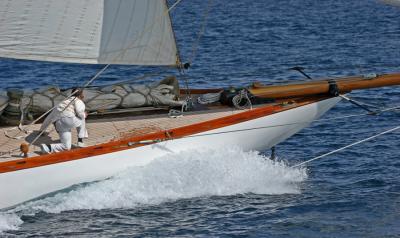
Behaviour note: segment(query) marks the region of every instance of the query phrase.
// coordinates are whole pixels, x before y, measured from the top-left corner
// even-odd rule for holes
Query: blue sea
[[[274,162],[268,159],[270,151],[246,151],[228,146],[215,150],[194,150],[162,157],[144,167],[127,170],[107,180],[76,186],[31,203],[23,204],[14,209],[0,213],[0,237],[308,237],[400,237],[400,132],[390,133],[296,168],[290,166],[381,132],[399,125],[400,113],[387,112],[377,116],[368,115],[316,122],[276,147],[278,159]],[[302,66],[312,78],[331,78],[343,76],[400,72],[400,7],[390,6],[374,0],[259,0],[245,1],[213,0],[211,11],[207,12],[208,0],[187,0],[181,2],[172,14],[178,43],[183,62],[195,59],[186,74],[190,87],[202,88],[244,86],[256,81],[268,84],[281,84],[306,80],[298,73],[288,69],[294,66]],[[103,66],[67,64],[0,59],[0,88],[18,87],[33,88],[55,85],[65,88],[78,85],[92,77]],[[347,95],[357,100],[384,108],[400,105],[400,87],[392,87],[353,92]],[[177,70],[155,67],[113,66],[94,83],[100,85],[136,78],[153,71],[171,74]],[[327,119],[366,112],[343,100],[322,118]],[[207,14],[207,26],[197,50],[192,49]],[[138,85],[159,79],[151,78],[147,80],[137,80]]]

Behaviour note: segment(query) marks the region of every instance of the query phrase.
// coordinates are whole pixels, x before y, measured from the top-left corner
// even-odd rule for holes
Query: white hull
[[[198,134],[203,136],[197,136],[171,140],[116,152],[75,160],[38,167],[9,172],[0,174],[0,209],[4,209],[49,193],[63,189],[75,184],[105,179],[110,177],[121,171],[133,166],[141,166],[145,165],[155,158],[162,156],[168,153],[174,153],[190,149],[211,148],[218,148],[224,146],[238,146],[246,150],[257,150],[269,148],[283,141],[310,124],[308,123],[298,123],[315,120],[340,101],[339,97],[329,99],[266,116]],[[251,130],[247,129],[262,127],[262,128]],[[285,125],[274,127],[267,126]],[[222,132],[236,131],[229,133]]]

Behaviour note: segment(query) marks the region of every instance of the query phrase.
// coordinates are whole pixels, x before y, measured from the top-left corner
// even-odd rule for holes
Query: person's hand
[[[85,118],[88,118],[86,117],[90,114],[86,111],[83,113],[85,114]]]

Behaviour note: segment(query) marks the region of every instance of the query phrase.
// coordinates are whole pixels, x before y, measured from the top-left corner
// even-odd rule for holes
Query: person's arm
[[[85,109],[85,105],[83,101],[79,99],[76,99],[75,102],[75,110],[77,117],[82,118],[80,119],[85,119],[86,117]]]

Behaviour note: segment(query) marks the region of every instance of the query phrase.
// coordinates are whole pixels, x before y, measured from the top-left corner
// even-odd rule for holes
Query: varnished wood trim
[[[321,94],[329,94],[330,82],[334,82],[337,86],[340,93],[347,93],[353,90],[373,88],[388,86],[400,85],[400,73],[394,73],[390,74],[379,75],[375,77],[370,78],[361,76],[356,77],[352,77],[329,79],[314,81],[293,84],[283,85],[277,85],[265,86],[258,84],[248,89],[254,95],[261,97],[278,99],[281,98],[287,98],[307,96]]]
[[[70,150],[57,153],[38,156],[30,158],[4,162],[0,162],[0,173],[5,173],[19,170],[32,168],[76,160],[129,149],[142,146],[146,144],[141,144],[129,145],[130,142],[136,142],[146,140],[163,140],[178,139],[187,136],[240,123],[269,115],[303,106],[323,99],[321,98],[314,99],[309,99],[305,101],[294,104],[284,105],[268,105],[248,110],[235,114],[211,120],[177,128],[166,131],[162,131],[145,135],[137,136],[88,147]]]

